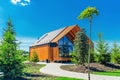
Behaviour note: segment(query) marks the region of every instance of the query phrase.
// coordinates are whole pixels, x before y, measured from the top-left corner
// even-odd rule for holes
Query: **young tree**
[[[90,26],[90,40],[91,40],[91,36],[92,24],[92,20],[94,16],[94,15],[98,15],[98,10],[94,7],[87,7],[86,9],[82,11],[78,17],[78,19],[83,19],[87,18],[89,20]],[[88,74],[88,80],[90,80],[90,53],[91,49],[90,51],[91,47],[90,49],[91,43],[91,41],[90,41],[89,45],[89,49],[88,62],[88,71],[89,69]]]
[[[11,19],[8,19],[7,26],[3,33],[2,42],[1,40],[0,48],[0,52],[1,50],[0,55],[0,68],[1,70],[4,74],[4,78],[5,80],[7,79],[12,80],[16,80],[14,79],[22,74],[22,72],[23,66],[20,57],[19,59],[19,54],[17,50],[17,46],[18,46],[16,42],[16,37],[15,39],[16,34],[12,23]]]
[[[113,47],[111,53],[111,62],[114,63],[120,63],[120,49],[116,42],[114,42]]]
[[[33,54],[31,61],[36,62],[38,62],[39,61],[37,53],[34,51]]]
[[[108,44],[104,41],[102,39],[102,33],[99,33],[98,36],[99,40],[98,38],[97,45],[96,49],[98,53],[98,62],[103,63],[101,64],[105,64],[105,63],[110,61],[110,55],[108,51],[109,49]]]
[[[85,34],[84,29],[80,29],[82,30],[80,31],[76,34],[76,37],[74,41],[74,50],[72,54],[72,61],[76,63],[77,65],[82,64],[80,65],[84,65],[85,61],[86,63],[86,58],[88,51],[88,49],[87,38]]]

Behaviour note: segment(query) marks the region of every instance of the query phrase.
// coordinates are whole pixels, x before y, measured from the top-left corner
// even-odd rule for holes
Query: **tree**
[[[83,19],[87,18],[89,20],[90,26],[90,39],[91,41],[91,36],[92,24],[92,20],[94,15],[98,15],[98,10],[94,7],[88,7],[82,11],[78,17],[78,19]],[[88,61],[88,71],[89,69],[88,74],[88,80],[90,80],[90,53],[91,49],[90,51],[91,42],[90,40],[89,44],[89,48]]]
[[[82,64],[80,65],[84,65],[85,61],[86,63],[86,58],[85,57],[87,56],[88,50],[87,38],[85,34],[84,29],[81,29],[81,31],[79,31],[76,35],[74,42],[74,49],[71,55],[72,55],[72,61],[76,63],[77,65]]]
[[[111,62],[114,63],[120,63],[120,49],[116,42],[114,42],[113,47],[111,53]]]
[[[95,53],[94,49],[91,49],[90,57],[91,55],[90,61],[92,62],[96,62],[96,58],[97,56],[96,51]]]
[[[21,53],[19,57],[21,57],[22,62],[30,60],[29,59],[29,52],[28,51],[20,50],[16,50],[20,53]]]
[[[31,61],[36,62],[38,62],[39,61],[37,53],[34,51],[33,54]]]
[[[4,78],[5,80],[7,79],[11,80],[15,80],[15,78],[19,77],[22,73],[23,65],[20,58],[19,59],[19,54],[21,53],[18,53],[17,48],[18,44],[17,46],[15,35],[16,37],[16,34],[12,23],[11,19],[8,19],[7,26],[3,33],[3,35],[2,40],[0,46],[0,52],[1,50],[0,55],[0,68],[1,70],[4,74]]]
[[[108,49],[109,51],[109,47],[108,44],[104,41],[102,39],[102,33],[99,33],[98,36],[99,39],[98,40],[96,43],[98,43],[95,45],[97,45],[96,49],[98,53],[98,62],[103,63],[101,64],[105,64],[105,63],[110,61],[110,55]]]

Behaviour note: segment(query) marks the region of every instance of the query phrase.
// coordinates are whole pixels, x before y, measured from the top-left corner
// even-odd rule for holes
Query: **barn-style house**
[[[30,58],[32,58],[32,57],[34,53],[34,52],[38,55],[39,61],[44,61],[49,60],[51,62],[66,61],[70,61],[70,54],[73,50],[73,41],[75,38],[77,32],[81,30],[80,29],[78,25],[72,25],[74,26],[69,26],[56,30],[49,32],[45,34],[41,37],[31,46],[30,47]]]

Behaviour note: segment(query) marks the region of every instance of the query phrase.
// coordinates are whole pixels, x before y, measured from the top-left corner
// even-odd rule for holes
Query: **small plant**
[[[34,62],[38,62],[39,60],[37,53],[34,51],[33,54],[31,61]]]

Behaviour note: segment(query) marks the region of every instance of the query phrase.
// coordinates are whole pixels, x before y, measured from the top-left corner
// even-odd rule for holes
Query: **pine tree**
[[[71,55],[72,55],[72,61],[76,63],[77,65],[82,64],[80,65],[84,65],[84,64],[86,61],[86,57],[88,53],[88,49],[87,38],[85,34],[84,29],[80,29],[82,30],[80,31],[76,34],[76,37],[74,41],[74,50]]]
[[[37,53],[34,51],[33,54],[31,61],[36,62],[38,62],[39,61]]]
[[[20,57],[19,59],[19,54],[17,50],[17,46],[18,46],[16,42],[16,37],[15,39],[16,34],[11,20],[12,19],[8,19],[7,25],[6,29],[4,29],[3,35],[0,46],[0,52],[1,50],[0,55],[0,68],[1,70],[4,74],[4,78],[5,80],[7,79],[12,80],[16,80],[14,79],[22,74],[22,70],[23,66]]]
[[[98,53],[98,62],[103,63],[101,64],[105,64],[105,63],[110,61],[110,55],[108,51],[109,49],[108,44],[104,41],[102,39],[102,33],[99,33],[98,36],[99,40],[97,42],[97,48],[96,49]]]
[[[114,63],[120,63],[120,49],[116,42],[114,42],[113,47],[111,53],[111,62]]]

